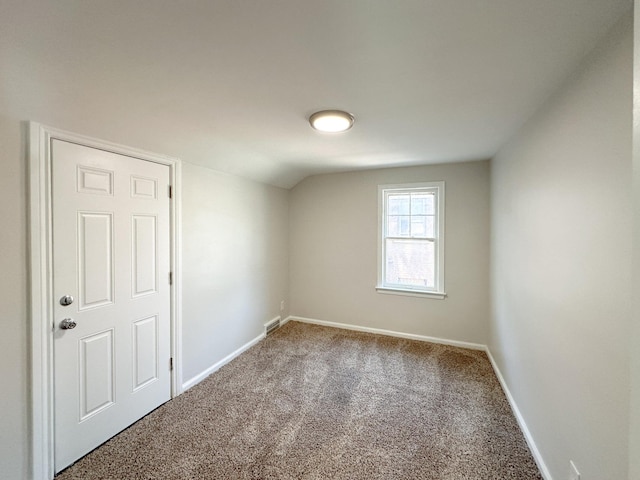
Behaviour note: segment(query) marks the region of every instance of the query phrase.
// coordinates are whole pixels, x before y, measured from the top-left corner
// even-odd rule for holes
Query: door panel
[[[82,165],[78,165],[77,170],[78,192],[82,193],[106,195],[113,195],[113,171],[102,170]]]
[[[134,380],[133,391],[137,390],[156,380],[157,380],[159,367],[158,363],[157,322],[158,320],[157,315],[137,321],[133,325],[133,344],[134,348],[133,357],[133,376]]]
[[[52,195],[53,215],[54,385],[55,468],[58,472],[170,398],[170,295],[169,276],[170,262],[169,167],[151,162],[58,140],[52,140]],[[62,329],[62,319],[72,319],[76,326],[72,329]],[[67,294],[76,300],[65,307],[58,301]]]
[[[80,339],[79,346],[80,353],[79,370],[80,422],[97,413],[113,404],[115,399],[114,382],[115,373],[114,356],[114,331],[113,329]]]
[[[78,212],[78,260],[79,308],[83,310],[89,308],[106,305],[112,303],[114,286],[113,265],[113,217],[112,213]]]
[[[132,277],[133,281],[132,295],[135,297],[152,293],[156,293],[157,275],[157,217],[149,215],[134,215],[132,229],[133,233],[132,240],[132,267],[133,273]]]
[[[131,176],[131,196],[134,198],[144,198],[153,199],[157,198],[157,181],[154,179]]]

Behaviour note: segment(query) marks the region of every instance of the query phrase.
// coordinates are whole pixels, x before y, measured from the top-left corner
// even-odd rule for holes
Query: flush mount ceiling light
[[[309,117],[309,121],[312,127],[320,132],[333,133],[343,132],[350,129],[354,122],[354,116],[344,111],[338,110],[325,110],[314,113]]]

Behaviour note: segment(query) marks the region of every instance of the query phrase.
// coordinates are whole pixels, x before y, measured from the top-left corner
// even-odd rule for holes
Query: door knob
[[[60,298],[60,304],[63,306],[67,306],[72,304],[74,300],[73,296],[69,295],[66,295]]]
[[[77,324],[73,319],[69,318],[66,318],[62,320],[60,324],[60,328],[64,330],[71,329],[75,328]]]

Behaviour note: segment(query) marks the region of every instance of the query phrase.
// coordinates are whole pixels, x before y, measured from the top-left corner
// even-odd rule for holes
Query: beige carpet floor
[[[485,353],[440,345],[290,322],[193,388],[159,408],[58,475],[56,480],[129,479],[438,479],[446,480],[541,479],[536,467]]]

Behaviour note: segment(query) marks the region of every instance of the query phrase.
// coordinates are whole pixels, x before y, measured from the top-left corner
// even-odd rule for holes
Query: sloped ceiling
[[[579,64],[582,58],[631,5],[630,0],[206,0],[83,0],[29,1],[1,0],[0,5],[1,113],[179,158],[189,162],[287,188],[309,174],[356,169],[488,159]],[[354,128],[345,134],[331,135],[315,133],[305,120],[314,111],[327,108],[345,109],[357,116]]]

